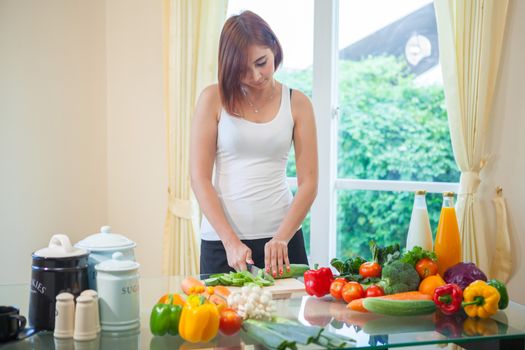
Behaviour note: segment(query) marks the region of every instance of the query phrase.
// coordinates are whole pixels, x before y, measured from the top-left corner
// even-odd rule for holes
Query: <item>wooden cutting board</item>
[[[276,279],[273,286],[262,287],[267,291],[271,293],[273,299],[285,299],[289,298],[293,295],[305,295],[305,288],[304,283],[294,278],[287,278],[285,279]],[[240,291],[241,287],[233,287],[231,286],[227,288],[232,292],[236,291]]]

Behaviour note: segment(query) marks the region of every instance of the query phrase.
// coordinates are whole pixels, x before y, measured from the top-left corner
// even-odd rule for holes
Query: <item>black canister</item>
[[[32,271],[30,291],[29,322],[36,330],[53,330],[55,317],[55,299],[57,295],[63,292],[67,292],[71,293],[76,297],[84,290],[88,289],[88,253],[85,249],[74,248],[71,244],[69,238],[65,235],[59,234],[53,236],[50,241],[49,246],[37,251],[32,254]]]

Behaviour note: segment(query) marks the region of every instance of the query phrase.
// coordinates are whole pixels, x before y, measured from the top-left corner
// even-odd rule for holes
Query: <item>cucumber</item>
[[[378,297],[365,298],[362,305],[368,310],[375,313],[393,316],[411,316],[429,314],[435,311],[436,307],[433,301],[429,300],[391,300]]]
[[[301,277],[303,276],[306,271],[310,269],[311,268],[307,265],[303,264],[290,264],[290,271],[287,271],[285,267],[282,275],[277,274],[276,279],[292,278]]]

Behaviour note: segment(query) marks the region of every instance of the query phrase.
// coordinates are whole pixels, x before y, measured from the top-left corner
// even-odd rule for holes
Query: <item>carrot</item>
[[[220,307],[227,307],[227,301],[223,298],[220,296],[216,294],[213,294],[208,297],[208,299],[209,301]]]
[[[432,296],[422,293],[418,291],[408,291],[410,292],[405,292],[392,294],[378,297],[379,298],[393,300],[432,300]]]
[[[194,294],[196,293],[198,294],[204,292],[205,286],[203,282],[193,277],[186,277],[181,283],[181,288],[186,295]]]
[[[363,312],[367,312],[369,311],[365,308],[364,307],[363,302],[365,298],[360,298],[352,300],[349,304],[348,302],[347,308],[354,311]]]
[[[214,287],[214,293],[226,299],[230,295],[231,291],[226,287],[224,286],[218,285]]]

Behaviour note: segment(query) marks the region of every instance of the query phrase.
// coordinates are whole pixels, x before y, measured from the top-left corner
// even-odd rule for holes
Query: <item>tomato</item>
[[[356,299],[362,298],[366,295],[365,294],[363,287],[358,283],[353,281],[346,284],[345,284],[342,290],[342,297],[344,301],[348,303],[353,300]]]
[[[383,290],[380,286],[374,285],[373,285],[366,289],[365,293],[365,297],[374,297],[381,296],[385,295]]]
[[[364,277],[381,277],[381,266],[376,262],[366,262],[362,264],[361,264],[359,268],[359,274]]]
[[[232,335],[236,333],[240,330],[242,323],[242,319],[233,308],[223,308],[220,312],[220,319],[219,328],[221,332],[226,335]]]
[[[346,279],[342,278],[338,278],[332,282],[330,286],[330,292],[331,296],[338,300],[342,299],[342,290],[344,286],[347,282]]]
[[[422,258],[416,263],[415,268],[421,278],[422,279],[423,279],[429,276],[437,274],[438,270],[438,266],[436,262],[435,262],[429,258]]]

